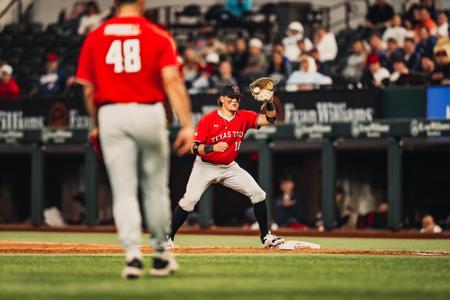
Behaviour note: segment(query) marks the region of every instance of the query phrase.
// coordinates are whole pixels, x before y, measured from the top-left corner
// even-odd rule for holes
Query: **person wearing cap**
[[[12,78],[13,70],[11,66],[6,64],[0,67],[0,100],[15,100],[19,99],[20,95],[20,88],[16,81]]]
[[[292,92],[302,90],[311,90],[321,85],[328,85],[332,84],[332,79],[328,76],[326,76],[318,72],[314,67],[315,66],[313,58],[305,55],[300,58],[300,69],[292,73],[288,79],[286,85],[286,91]]]
[[[263,51],[263,44],[261,40],[257,38],[252,38],[249,42],[249,57],[246,68],[242,70],[242,72],[246,79],[253,79],[259,77],[264,76],[266,71],[268,67],[268,61]]]
[[[310,51],[313,47],[312,42],[308,38],[304,37],[304,29],[301,23],[297,21],[289,23],[286,33],[286,37],[283,38],[282,42],[286,50],[285,56],[291,61],[297,61],[300,54],[302,54],[299,48],[298,43],[300,40],[304,39],[306,51]]]
[[[59,69],[58,56],[54,53],[48,53],[45,60],[45,65],[40,75],[38,89],[38,94],[43,95],[51,95],[60,94],[64,92],[71,82],[71,78],[63,70]]]
[[[368,66],[370,73],[370,83],[375,86],[378,87],[382,86],[387,79],[389,81],[390,74],[389,71],[385,68],[381,66],[381,62],[379,56],[375,54],[370,54],[368,57]]]
[[[237,84],[237,80],[233,77],[233,67],[230,61],[229,60],[225,60],[221,62],[220,61],[217,74],[215,74],[211,77],[212,91],[210,89],[210,92],[212,92],[216,93],[221,90],[227,85],[232,84]]]
[[[259,226],[261,242],[264,248],[273,248],[284,242],[282,238],[271,234],[269,230],[266,202],[266,194],[250,174],[242,168],[235,161],[247,130],[254,129],[273,124],[276,118],[276,110],[273,101],[273,97],[264,104],[265,110],[258,113],[251,111],[239,109],[240,101],[242,96],[238,86],[233,84],[228,84],[221,90],[217,100],[219,108],[205,115],[199,120],[195,133],[191,151],[196,157],[187,185],[185,194],[179,202],[173,214],[171,228],[169,236],[169,247],[173,249],[173,240],[178,230],[185,221],[189,213],[193,211],[203,193],[211,184],[218,183],[248,197],[253,205],[255,216]]]

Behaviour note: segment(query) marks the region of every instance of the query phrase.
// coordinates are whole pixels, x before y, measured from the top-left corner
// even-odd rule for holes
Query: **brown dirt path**
[[[407,250],[364,250],[342,249],[317,249],[280,250],[243,247],[177,247],[174,252],[178,254],[271,254],[275,253],[282,254],[301,254],[305,253],[326,254],[345,254],[368,255],[391,255],[414,256],[443,256],[450,257],[450,252],[419,251]],[[108,244],[89,244],[67,243],[22,242],[0,241],[0,254],[122,254],[120,246]],[[151,253],[151,248],[147,246],[142,247],[143,252],[147,254]]]

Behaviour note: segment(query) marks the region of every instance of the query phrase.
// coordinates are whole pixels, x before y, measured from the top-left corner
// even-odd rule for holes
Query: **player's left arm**
[[[266,101],[266,102],[265,106],[266,110],[265,114],[261,113],[258,116],[256,123],[258,127],[272,125],[275,123],[277,114],[275,106],[273,102],[273,96],[270,100]]]

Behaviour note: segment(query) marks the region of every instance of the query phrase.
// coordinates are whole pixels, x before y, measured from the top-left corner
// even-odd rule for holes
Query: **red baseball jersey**
[[[77,73],[77,80],[82,83],[94,85],[94,99],[97,105],[107,102],[127,103],[128,102],[147,103],[162,102],[165,97],[161,73],[162,69],[170,67],[179,67],[176,45],[170,34],[148,21],[143,17],[122,17],[110,19],[97,29],[88,35],[81,49]]]
[[[258,114],[252,111],[244,110],[238,110],[232,120],[228,121],[219,115],[218,110],[216,110],[203,116],[198,123],[196,131],[194,135],[194,140],[206,145],[215,144],[222,141],[227,143],[229,147],[225,152],[212,152],[202,155],[202,159],[207,162],[215,164],[228,164],[235,160],[242,141],[247,130],[251,128],[257,128],[257,122]]]

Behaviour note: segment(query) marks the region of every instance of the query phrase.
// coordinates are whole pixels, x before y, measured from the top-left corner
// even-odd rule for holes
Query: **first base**
[[[320,249],[320,245],[318,244],[308,242],[298,241],[287,241],[277,247],[277,250],[286,250],[305,249]]]

